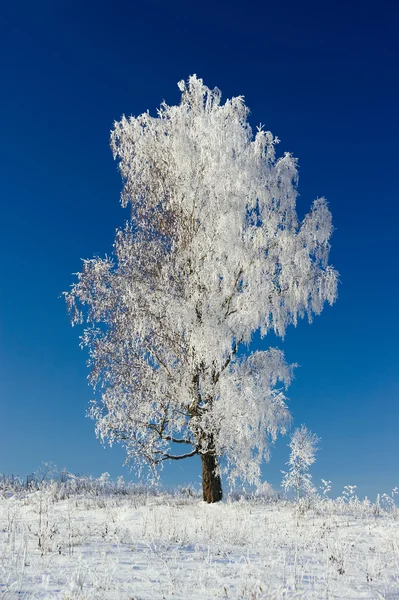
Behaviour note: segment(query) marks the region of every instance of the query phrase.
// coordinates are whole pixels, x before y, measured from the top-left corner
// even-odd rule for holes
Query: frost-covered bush
[[[293,432],[289,445],[291,450],[289,460],[286,464],[290,467],[288,472],[283,472],[284,476],[282,482],[282,486],[285,491],[295,490],[298,503],[303,496],[309,496],[315,493],[316,489],[312,483],[309,468],[315,461],[315,456],[319,439],[316,435],[309,431],[304,424]]]

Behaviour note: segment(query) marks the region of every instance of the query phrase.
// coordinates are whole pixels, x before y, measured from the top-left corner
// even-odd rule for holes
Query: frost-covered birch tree
[[[146,464],[153,472],[166,461],[201,456],[204,498],[209,503],[222,499],[221,473],[253,483],[258,481],[262,460],[268,459],[270,443],[281,432],[285,432],[290,417],[284,394],[293,374],[280,350],[248,351],[254,332],[259,330],[262,337],[272,330],[280,336],[302,317],[320,313],[326,300],[331,304],[336,298],[337,273],[327,263],[332,224],[325,199],[316,199],[308,215],[299,223],[296,211],[297,164],[291,153],[275,158],[276,138],[260,126],[254,135],[247,120],[249,110],[240,96],[222,103],[219,89],[209,89],[194,75],[186,82],[180,82],[181,102],[176,107],[163,103],[154,118],[147,112],[137,117],[122,117],[112,131],[111,146],[123,179],[122,206],[131,205],[131,215],[124,228],[117,231],[112,257],[85,260],[77,281],[66,295],[73,323],[87,323],[81,343],[89,349],[90,380],[99,395],[89,411],[102,441],[119,442],[126,448],[127,458],[139,472]]]
[[[304,425],[293,432],[289,446],[291,450],[289,460],[286,464],[290,467],[288,472],[283,472],[284,476],[282,482],[282,486],[286,492],[294,488],[298,502],[302,496],[306,496],[316,491],[312,483],[309,468],[315,461],[315,456],[320,439],[314,434]]]

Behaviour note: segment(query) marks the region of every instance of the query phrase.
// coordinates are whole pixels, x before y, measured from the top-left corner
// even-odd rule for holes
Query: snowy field
[[[240,498],[232,497],[219,504],[209,505],[184,490],[178,493],[150,493],[144,489],[115,485],[111,487],[103,480],[91,480],[83,486],[75,482],[47,484],[37,491],[3,489],[0,504],[0,599],[30,598],[70,600],[83,599],[164,600],[206,600],[214,598],[255,600],[281,598],[331,599],[358,598],[399,599],[399,512],[388,495],[375,502],[361,501],[349,493],[337,500],[318,498],[299,510],[293,503],[269,497]]]

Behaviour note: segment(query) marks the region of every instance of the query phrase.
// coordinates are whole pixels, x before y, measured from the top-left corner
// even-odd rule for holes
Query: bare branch
[[[199,453],[198,447],[194,449],[194,450],[188,453],[181,455],[175,456],[177,455],[171,455],[167,453],[163,453],[159,451],[155,452],[157,454],[162,454],[162,457],[158,459],[157,460],[156,462],[167,460],[179,460],[191,457]]]

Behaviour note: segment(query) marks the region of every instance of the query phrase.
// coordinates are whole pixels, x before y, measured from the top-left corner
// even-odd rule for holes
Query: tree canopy
[[[268,459],[270,442],[286,429],[290,419],[283,388],[291,382],[292,370],[279,350],[237,352],[242,347],[248,347],[256,330],[263,336],[272,331],[282,338],[288,325],[297,323],[299,318],[320,313],[326,300],[331,304],[336,299],[337,273],[328,263],[329,241],[332,231],[331,216],[325,199],[316,199],[308,215],[299,223],[296,211],[297,162],[289,152],[276,159],[277,138],[260,127],[253,135],[243,97],[233,98],[222,104],[220,90],[207,87],[195,75],[178,85],[182,93],[180,105],[170,106],[163,102],[155,118],[147,112],[137,117],[123,117],[113,128],[111,146],[123,179],[122,204],[131,206],[131,215],[124,227],[117,230],[112,257],[85,260],[77,281],[66,295],[73,323],[87,323],[81,343],[89,349],[90,381],[100,394],[90,409],[99,436],[111,444],[117,441],[126,446],[127,458],[139,472],[146,464],[152,472],[166,461],[201,455],[204,482],[216,491],[203,497],[209,501],[221,499],[220,472],[256,484],[263,459]]]

